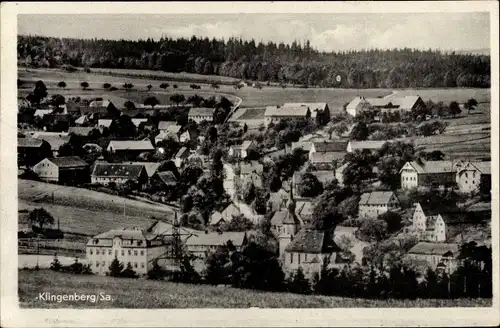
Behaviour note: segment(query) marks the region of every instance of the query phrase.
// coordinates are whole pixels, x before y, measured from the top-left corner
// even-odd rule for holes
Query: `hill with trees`
[[[348,88],[483,87],[490,87],[490,56],[458,53],[445,53],[433,50],[399,49],[381,50],[377,49],[335,52],[320,52],[311,47],[310,42],[289,44],[269,42],[264,43],[233,38],[222,40],[194,37],[173,39],[164,37],[157,41],[151,39],[134,41],[116,40],[52,38],[36,36],[18,36],[18,59],[30,67],[84,67],[134,69],[143,69],[227,76],[236,78],[314,86]]]

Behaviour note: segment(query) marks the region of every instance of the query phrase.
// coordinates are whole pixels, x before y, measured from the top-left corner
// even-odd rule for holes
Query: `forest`
[[[222,40],[195,37],[174,39],[165,37],[156,41],[151,39],[134,41],[120,40],[58,38],[35,36],[18,36],[18,60],[28,67],[38,67],[55,68],[69,66],[91,68],[142,69],[226,76],[264,82],[274,82],[311,87],[366,88],[419,88],[468,87],[489,88],[491,83],[490,68],[490,56],[441,52],[436,50],[399,49],[383,50],[375,49],[332,52],[321,52],[313,48],[308,40],[303,44],[296,42],[289,44],[270,42],[264,43],[233,38]]]

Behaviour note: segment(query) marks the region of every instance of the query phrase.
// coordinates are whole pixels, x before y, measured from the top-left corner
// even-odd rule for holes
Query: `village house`
[[[375,98],[355,97],[346,107],[346,112],[354,117],[358,116],[361,112],[372,109],[380,110],[381,113],[398,111],[405,112],[417,111],[426,107],[425,102],[418,95],[416,96],[390,97],[384,98]]]
[[[442,263],[447,267],[445,271],[454,272],[457,266],[457,258],[459,254],[459,248],[457,244],[449,243],[420,242],[410,249],[406,256],[409,259],[418,265],[425,267],[429,267],[434,270]]]
[[[57,157],[58,156],[60,147],[64,144],[68,142],[69,142],[70,136],[66,133],[58,133],[52,132],[46,133],[38,132],[33,135],[34,138],[46,141],[48,143],[49,143],[52,151],[52,155],[53,157]]]
[[[34,117],[36,117],[42,118],[46,115],[49,115],[53,113],[53,110],[51,109],[37,109],[36,111],[35,109],[34,115],[33,113]]]
[[[401,181],[401,187],[405,189],[428,187],[453,186],[456,182],[456,167],[452,161],[428,161],[422,162],[416,161],[412,161],[407,163],[400,169]]]
[[[216,211],[211,215],[211,222],[216,221],[220,223],[226,223],[230,222],[236,217],[240,216],[241,214],[240,210],[232,203],[225,208],[222,212]]]
[[[40,179],[44,181],[54,182],[66,185],[77,185],[89,182],[89,165],[79,157],[75,156],[67,156],[69,157],[45,158],[33,167],[33,171],[37,174]]]
[[[153,152],[155,149],[149,140],[140,140],[136,141],[132,140],[111,140],[108,145],[107,150],[109,153],[113,153],[117,155],[122,156],[129,158],[136,158],[140,154],[144,152]]]
[[[374,218],[389,211],[395,211],[399,209],[399,200],[395,194],[391,191],[375,191],[371,192],[362,194],[360,199],[359,204],[358,214],[359,218]]]
[[[295,197],[296,204],[296,208],[295,212],[300,221],[305,225],[307,225],[312,219],[314,208],[314,206],[313,199],[309,198],[301,197]]]
[[[174,160],[174,162],[177,168],[181,168],[182,167],[184,162],[190,155],[188,148],[184,147],[183,147],[179,149],[179,150],[176,154]]]
[[[303,269],[304,275],[311,280],[316,275],[320,275],[323,266],[325,262],[330,263],[335,263],[337,258],[337,254],[341,251],[334,241],[333,236],[333,232],[322,230],[315,230],[304,227],[286,246],[282,259],[284,272],[289,275],[293,274],[299,267]]]
[[[153,266],[155,260],[163,256],[168,252],[168,247],[161,238],[156,238],[156,234],[151,234],[136,228],[134,229],[114,229],[97,235],[90,239],[86,245],[86,258],[93,272],[104,276],[109,270],[112,261],[116,258],[120,262],[126,267],[129,263],[135,272],[140,275],[145,275]]]
[[[272,123],[276,123],[283,119],[298,120],[307,120],[311,118],[311,111],[307,106],[285,107],[271,106],[267,106],[264,114],[265,118],[265,125],[267,126]]]
[[[163,171],[161,172],[157,172],[152,176],[150,178],[150,184],[154,181],[160,185],[166,190],[171,190],[177,185],[178,181],[175,175],[172,171]]]
[[[189,236],[185,243],[188,252],[196,258],[194,259],[203,261],[209,254],[215,251],[217,247],[227,245],[229,241],[234,247],[234,251],[239,251],[248,243],[247,232],[200,232],[200,233]]]
[[[349,141],[348,145],[347,146],[347,152],[350,153],[354,152],[356,150],[361,150],[359,151],[368,150],[374,152],[380,150],[385,143],[391,141],[380,140],[382,141],[376,140],[367,140],[363,141]]]
[[[437,242],[445,242],[451,238],[454,232],[452,229],[453,225],[463,220],[461,223],[466,223],[466,218],[459,218],[458,209],[450,209],[443,206],[433,205],[421,202],[415,205],[415,210],[412,219],[412,226],[407,229],[411,232],[416,233],[420,241]]]
[[[215,111],[214,108],[191,108],[189,111],[188,115],[188,119],[191,119],[197,123],[201,123],[203,121],[212,122],[213,120],[213,115]]]
[[[243,159],[247,158],[250,152],[256,149],[256,145],[254,141],[252,140],[244,140],[242,144],[238,145],[234,145],[230,146],[228,153],[229,156],[232,156]]]
[[[28,166],[34,165],[44,158],[52,156],[51,146],[47,141],[33,138],[18,138],[17,141],[18,165],[19,166],[27,165]]]
[[[479,191],[487,193],[491,191],[491,162],[485,162],[469,162],[460,168],[457,172],[456,178],[458,187],[461,192],[466,193],[479,192]]]
[[[148,176],[144,165],[130,164],[108,163],[100,162],[96,162],[93,170],[91,176],[91,182],[94,184],[98,184],[107,185],[112,182],[116,184],[121,184],[125,183],[130,180],[138,184],[138,185],[142,185],[148,181]]]
[[[334,163],[339,162],[343,160],[345,156],[347,143],[343,142],[336,141],[328,142],[313,142],[310,149],[309,154],[309,162],[314,166],[318,168],[331,168],[335,166]]]
[[[230,199],[234,200],[236,196],[236,187],[235,189],[236,178],[235,169],[233,165],[228,163],[223,163],[224,178],[223,183],[223,187],[225,191],[230,197]]]
[[[302,107],[307,107],[310,111],[311,119],[318,123],[327,123],[330,119],[330,110],[328,104],[325,102],[318,103],[283,103],[283,107],[295,108]]]
[[[173,124],[175,125],[168,125],[162,129],[161,129],[159,133],[155,138],[155,142],[158,142],[170,137],[179,142],[181,133],[180,132],[182,128],[182,126]],[[185,140],[182,141],[185,142]]]
[[[160,162],[138,162],[133,161],[129,162],[123,162],[120,164],[125,164],[142,165],[145,167],[148,177],[150,178],[155,174],[162,163]]]
[[[182,143],[186,143],[197,138],[197,133],[193,131],[186,130],[181,134],[180,134],[179,138],[179,142]]]

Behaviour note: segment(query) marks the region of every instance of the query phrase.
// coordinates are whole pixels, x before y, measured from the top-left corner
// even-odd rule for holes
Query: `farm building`
[[[334,241],[333,237],[333,233],[325,230],[317,230],[304,228],[293,238],[286,247],[282,258],[283,268],[286,274],[291,274],[300,268],[302,268],[305,276],[311,280],[316,274],[320,275],[323,266],[325,262],[332,263],[336,263],[337,255],[341,250]]]
[[[143,123],[147,123],[148,119],[146,118],[133,118],[131,119],[132,123],[137,127],[135,128],[139,128],[139,126]]]
[[[311,113],[310,109],[306,106],[293,106],[285,107],[271,106],[267,106],[264,114],[265,118],[265,123],[267,127],[271,123],[276,123],[283,119],[300,120],[306,120],[311,118]]]
[[[193,120],[197,123],[199,123],[203,121],[212,122],[213,120],[213,115],[215,111],[213,108],[191,108],[188,114],[188,118]]]
[[[401,187],[407,189],[425,187],[434,187],[454,185],[456,182],[456,167],[452,161],[428,161],[424,162],[412,161],[405,164],[400,171],[401,179]]]
[[[116,184],[121,184],[125,183],[130,180],[140,185],[142,185],[148,181],[148,177],[147,172],[144,165],[130,164],[118,164],[112,163],[96,162],[93,170],[91,176],[91,182],[94,184],[100,184],[107,185],[112,182]]]
[[[107,149],[108,152],[127,157],[136,157],[140,154],[144,152],[151,152],[155,150],[155,149],[149,140],[141,140],[137,141],[129,140],[113,140],[109,142]]]
[[[298,107],[305,107],[309,108],[311,116],[311,118],[317,122],[318,123],[325,123],[329,121],[330,119],[330,110],[328,105],[325,101],[320,103],[285,103],[284,102],[283,107],[297,108]]]
[[[458,170],[456,177],[458,187],[461,192],[468,193],[481,191],[487,193],[491,191],[491,162],[468,162]]]
[[[138,165],[142,165],[145,167],[148,177],[151,178],[157,171],[161,164],[160,162],[122,162],[122,164],[129,164]]]
[[[69,157],[45,158],[33,167],[33,170],[41,180],[46,181],[54,182],[67,185],[76,185],[89,182],[89,165],[79,157],[75,156],[67,156]]]
[[[366,193],[362,194],[359,203],[358,217],[362,218],[372,217],[374,218],[381,214],[399,209],[399,200],[395,194],[391,191],[372,191],[374,192]]]
[[[111,119],[98,119],[98,121],[97,126],[101,128],[105,128],[104,127],[108,128],[110,127],[113,120]]]
[[[164,188],[167,189],[172,188],[176,186],[178,181],[174,173],[170,171],[165,171],[161,172],[156,172],[150,179],[150,181],[155,181]]]
[[[145,275],[153,266],[154,260],[163,257],[168,250],[168,247],[161,238],[156,238],[157,235],[148,233],[137,229],[115,229],[93,236],[86,245],[86,257],[93,272],[104,276],[108,271],[112,261],[116,258],[120,262],[126,267],[130,263],[134,271],[140,275]]]
[[[37,133],[33,135],[37,139],[43,140],[50,144],[53,156],[56,157],[58,156],[60,147],[69,141],[70,137],[67,133],[52,133],[48,134],[44,133]]]
[[[449,243],[420,242],[412,248],[410,250],[407,254],[407,258],[420,264],[425,267],[429,267],[435,270],[441,262],[443,264],[452,272],[456,269],[457,263],[457,257],[459,253],[459,248],[457,244]]]
[[[426,106],[422,98],[418,96],[389,97],[383,98],[375,98],[355,97],[346,107],[347,113],[354,117],[358,116],[361,112],[372,109],[376,109],[382,112],[388,112],[401,111],[408,112],[420,110]]]
[[[328,166],[333,166],[334,162],[342,161],[346,153],[347,142],[332,141],[330,142],[322,141],[324,142],[313,142],[310,149],[309,154],[309,160],[312,165],[317,166],[325,165]]]
[[[47,141],[33,138],[17,138],[18,166],[26,165],[31,166],[37,163],[44,158],[52,156],[51,145]]]

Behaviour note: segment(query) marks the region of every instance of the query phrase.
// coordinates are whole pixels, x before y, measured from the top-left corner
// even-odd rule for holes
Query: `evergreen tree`
[[[157,260],[156,259],[153,263],[153,267],[147,272],[147,279],[154,280],[163,280],[166,274],[165,270],[159,265]]]
[[[127,265],[127,266],[120,274],[121,277],[130,278],[136,278],[138,277],[136,272],[133,270],[132,265],[130,262]]]
[[[296,271],[288,286],[288,289],[290,292],[302,294],[310,294],[311,292],[311,284],[309,280],[305,276],[302,267],[299,267]]]
[[[56,255],[50,266],[50,269],[54,271],[60,271],[62,269],[62,265],[58,259]]]
[[[109,276],[115,277],[119,277],[121,275],[123,268],[123,263],[119,262],[116,256],[113,261],[111,263],[106,274]]]

